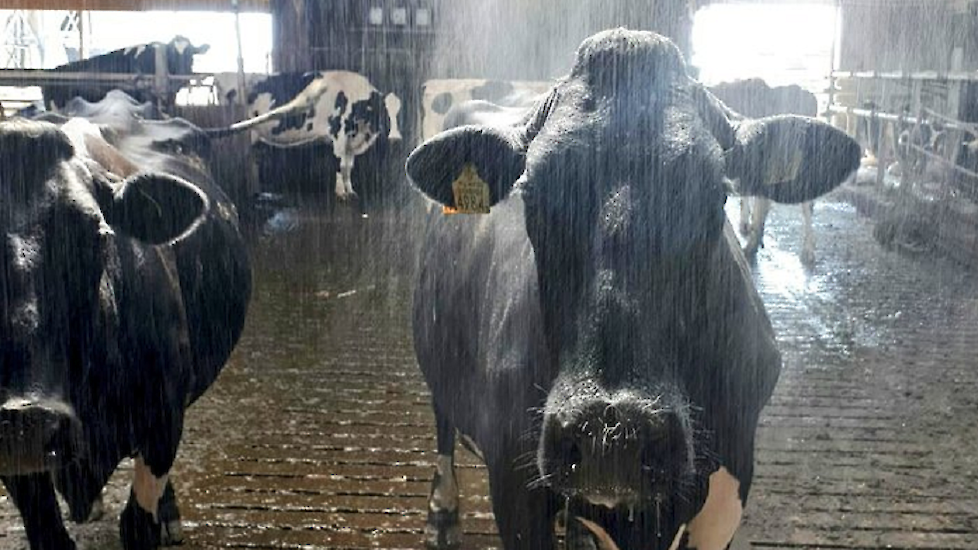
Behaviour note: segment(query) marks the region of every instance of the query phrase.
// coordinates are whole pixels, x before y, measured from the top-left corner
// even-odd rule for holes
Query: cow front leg
[[[180,400],[159,408],[166,411],[161,422],[147,432],[152,438],[141,447],[135,458],[134,476],[130,498],[120,520],[120,534],[125,550],[154,550],[160,546],[182,542],[179,525],[179,513],[176,509],[176,500],[169,479],[169,474],[174,462],[183,426],[183,411],[176,403],[184,402]]]
[[[514,459],[520,454],[516,453],[508,456],[501,455],[495,459],[489,458],[487,462],[493,510],[501,539],[506,550],[550,550],[555,548],[554,526],[558,506],[556,500],[544,489],[529,489],[528,486],[533,480],[527,476],[527,468],[518,469]]]
[[[454,466],[455,429],[445,414],[441,413],[438,407],[434,405],[437,433],[437,455],[434,475],[429,496],[427,521],[425,528],[425,544],[428,549],[437,550],[458,548],[461,544],[461,531],[459,521],[459,491]]]
[[[168,480],[160,501],[159,506],[160,540],[161,546],[175,546],[183,543],[183,534],[180,514],[174,489],[172,484],[172,480]]]
[[[750,203],[753,198],[746,196],[740,197],[740,209],[739,228],[741,235],[746,236],[750,234],[751,225],[750,221],[751,213],[751,208]]]
[[[74,550],[76,546],[68,534],[63,522],[51,476],[45,473],[20,476],[3,477],[3,482],[11,498],[21,515],[31,550]]]
[[[122,514],[120,522],[120,534],[124,549],[129,550],[154,550],[161,545],[160,503],[168,483],[168,471],[155,471],[148,466],[142,455],[138,455],[135,460],[134,478],[128,503]]]
[[[771,200],[764,198],[758,197],[754,199],[754,206],[750,221],[750,229],[748,233],[747,241],[744,247],[744,253],[747,258],[753,260],[756,256],[759,249],[764,247],[763,240],[766,221],[771,205]]]
[[[806,202],[801,205],[803,220],[803,247],[801,260],[804,265],[810,267],[814,266],[815,262],[815,239],[813,227],[813,202]]]
[[[335,194],[343,202],[357,197],[352,185],[352,172],[354,164],[354,156],[345,152],[338,155],[339,161],[339,170],[336,176]]]

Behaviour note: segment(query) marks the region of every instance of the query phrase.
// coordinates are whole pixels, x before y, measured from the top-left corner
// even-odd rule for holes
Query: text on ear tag
[[[445,213],[488,214],[490,210],[490,197],[488,184],[480,178],[475,168],[471,163],[466,163],[460,174],[452,184],[455,205],[454,212],[445,211]]]

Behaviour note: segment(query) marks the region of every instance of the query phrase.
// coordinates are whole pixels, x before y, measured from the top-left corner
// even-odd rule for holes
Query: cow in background
[[[581,43],[573,70],[528,110],[502,109],[477,100],[458,107],[446,116],[455,126],[426,141],[411,154],[405,167],[417,190],[455,214],[429,211],[413,308],[414,343],[419,365],[431,391],[437,430],[437,456],[425,536],[428,547],[448,548],[460,545],[458,485],[453,466],[456,431],[480,451],[488,470],[494,516],[505,549],[553,549],[555,516],[566,509],[569,548],[595,548],[593,538],[630,550],[724,550],[737,531],[752,481],[755,432],[760,413],[772,393],[782,367],[774,333],[723,207],[728,191],[786,202],[806,202],[836,187],[858,168],[861,148],[844,133],[820,121],[792,115],[753,120],[735,114],[688,74],[682,55],[672,41],[653,33],[617,29],[596,34]]]
[[[356,156],[363,154],[380,138],[396,141],[402,140],[398,121],[401,105],[401,99],[393,93],[383,94],[365,77],[357,73],[346,71],[324,71],[300,74],[286,73],[270,76],[255,83],[247,91],[247,115],[252,118],[237,123],[226,129],[211,131],[211,135],[217,137],[240,131],[251,130],[253,143],[276,148],[292,148],[319,142],[330,143],[338,164],[335,182],[335,195],[343,201],[356,196],[351,176]],[[221,92],[228,98],[240,93],[235,89],[229,88]],[[252,168],[257,175],[257,164]]]
[[[214,382],[241,334],[250,297],[251,271],[235,208],[211,178],[205,162],[210,141],[200,129],[180,118],[161,119],[153,104],[142,104],[116,90],[95,104],[76,97],[58,114],[42,113],[43,121],[18,118],[0,123],[0,236],[0,477],[22,517],[31,550],[76,548],[63,524],[55,489],[64,496],[72,520],[85,521],[105,484],[122,459],[135,457],[135,473],[130,498],[120,518],[120,534],[125,550],[151,549],[181,541],[179,514],[169,474],[181,439],[186,409]]]
[[[478,79],[435,79],[427,81],[423,84],[422,105],[422,139],[427,140],[443,130],[445,126],[445,117],[453,107],[472,100],[485,101],[504,107],[526,107],[533,103],[539,96],[548,92],[552,86],[551,82],[531,81],[509,81]]]
[[[178,35],[168,43],[155,42],[128,47],[56,67],[51,71],[58,72],[81,72],[144,75],[154,75],[157,71],[157,49],[163,49],[163,56],[166,62],[166,72],[170,75],[193,75],[194,56],[206,53],[209,49],[209,45],[194,46],[187,38]],[[51,110],[56,110],[62,107],[71,99],[77,96],[91,102],[99,101],[111,90],[119,86],[119,82],[110,82],[105,84],[83,83],[74,83],[43,86],[42,91],[46,106]],[[130,95],[139,102],[162,100],[169,105],[173,104],[177,89],[170,90],[166,97],[158,98],[152,89],[129,90]]]
[[[718,98],[735,111],[747,117],[756,118],[787,114],[815,117],[818,109],[817,100],[813,94],[796,85],[769,87],[761,78],[748,79],[715,85],[710,89]],[[745,255],[750,259],[754,259],[759,248],[763,248],[763,239],[766,221],[771,205],[771,199],[760,197],[742,197],[740,203],[740,231],[746,238],[744,249]],[[803,245],[801,259],[805,265],[812,266],[815,262],[815,241],[812,218],[813,214],[813,206],[811,202],[805,202],[800,205],[803,217]]]

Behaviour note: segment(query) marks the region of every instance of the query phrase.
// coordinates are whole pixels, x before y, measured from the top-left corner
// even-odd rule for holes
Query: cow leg
[[[159,504],[160,540],[162,546],[173,546],[183,544],[183,534],[180,514],[172,481],[168,480]]]
[[[173,522],[179,523],[179,514],[176,510],[176,502],[168,476],[174,462],[183,426],[183,410],[175,403],[183,403],[182,400],[159,407],[166,412],[163,419],[156,419],[159,423],[148,432],[152,439],[142,446],[135,459],[134,478],[130,498],[120,520],[120,534],[125,550],[152,550],[164,544],[179,542],[179,525],[174,526]],[[167,497],[168,488],[171,494]]]
[[[454,467],[455,428],[444,414],[439,411],[437,405],[433,405],[437,430],[437,461],[429,498],[428,514],[425,529],[425,543],[427,548],[434,549],[459,548],[461,542],[461,532],[459,522],[459,492]]]
[[[813,227],[813,203],[809,201],[802,204],[801,207],[803,218],[803,247],[801,259],[804,265],[811,267],[815,264],[815,239]]]
[[[350,154],[344,154],[340,159],[340,163],[336,188],[337,196],[343,200],[347,200],[355,198],[356,194],[352,186],[352,172],[354,164],[354,156]]]
[[[751,224],[751,209],[750,204],[752,197],[744,196],[740,198],[740,212],[739,227],[741,235],[746,236],[750,234]]]
[[[3,482],[12,500],[20,512],[31,550],[74,550],[76,546],[68,534],[63,522],[53,483],[49,474],[43,473],[20,476],[2,477]]]
[[[527,468],[516,469],[513,458],[520,455],[516,453],[509,455],[503,453],[491,458],[487,449],[487,464],[489,472],[492,506],[503,547],[508,550],[528,550],[551,549],[555,547],[554,525],[558,507],[555,499],[549,496],[546,489],[528,489],[527,485],[532,481],[528,476]]]
[[[141,457],[137,457],[135,479],[131,496],[123,515],[122,536],[126,548],[154,548],[158,546],[172,546],[182,544],[183,536],[180,515],[173,486],[167,475],[158,478],[145,463]]]
[[[744,247],[744,252],[748,259],[754,259],[759,249],[763,247],[763,236],[765,228],[766,218],[771,206],[771,200],[765,198],[757,197],[755,199],[754,210],[750,219],[750,228],[748,235],[747,242]]]

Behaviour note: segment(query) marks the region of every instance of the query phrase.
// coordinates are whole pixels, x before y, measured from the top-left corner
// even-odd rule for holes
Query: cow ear
[[[783,203],[798,203],[812,200],[835,188],[847,179],[859,166],[861,150],[857,142],[840,130],[815,119],[792,115],[783,115],[753,120],[743,120],[737,126],[734,146],[726,152],[727,176],[739,181],[738,192],[745,195],[758,195]]]
[[[191,233],[204,218],[209,208],[209,202],[205,194],[196,186],[182,179],[166,174],[147,173],[135,175],[110,188],[108,182],[103,182],[101,191],[97,194],[99,205],[108,224],[119,232],[150,244],[162,244],[181,239]]]
[[[442,132],[424,143],[412,152],[407,161],[406,167],[409,178],[416,187],[430,198],[446,206],[456,207],[453,185],[465,171],[466,177],[476,176],[488,186],[489,206],[496,204],[508,195],[525,168],[525,148],[518,132],[512,128],[483,126],[462,126]]]

